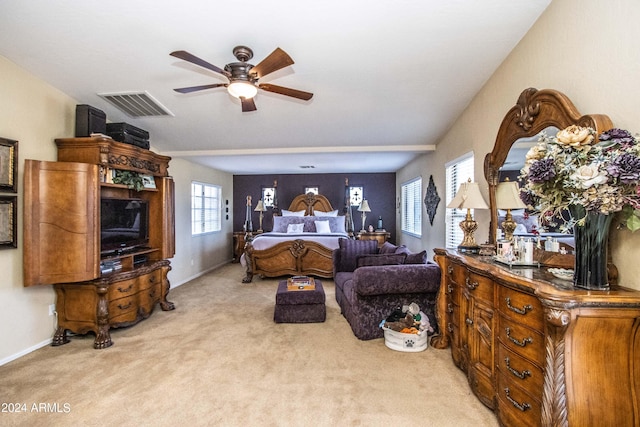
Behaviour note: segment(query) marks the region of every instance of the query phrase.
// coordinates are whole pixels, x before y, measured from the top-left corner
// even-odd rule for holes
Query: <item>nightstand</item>
[[[381,247],[390,237],[390,233],[383,230],[381,231],[373,231],[375,232],[361,231],[357,232],[356,236],[358,240],[376,240],[378,243],[378,247]]]

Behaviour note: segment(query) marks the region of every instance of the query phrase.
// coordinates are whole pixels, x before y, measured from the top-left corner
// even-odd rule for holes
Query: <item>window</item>
[[[192,182],[192,235],[197,235],[221,230],[221,187],[219,186],[196,182]]]
[[[422,204],[422,178],[419,177],[411,181],[402,184],[401,193],[401,231],[413,235],[417,237],[421,237],[422,221],[421,222]]]
[[[461,184],[469,179],[474,180],[474,160],[473,153],[469,153],[451,162],[446,164],[446,206],[450,203],[456,194]],[[466,216],[466,210],[462,209],[452,209],[446,208],[446,230],[445,243],[447,248],[455,248],[463,241],[464,234],[459,225],[459,224]]]

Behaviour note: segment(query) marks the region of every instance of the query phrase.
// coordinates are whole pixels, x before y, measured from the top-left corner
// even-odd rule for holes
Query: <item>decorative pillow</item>
[[[421,251],[423,252],[415,253],[411,253],[406,255],[405,264],[426,264],[427,260],[427,255],[426,250]]]
[[[394,254],[397,248],[397,246],[388,242],[384,242],[382,246],[380,247],[379,252],[381,254]]]
[[[314,214],[315,216],[324,217],[334,217],[338,216],[338,210],[334,210],[329,212],[320,211],[318,210],[314,210]]]
[[[329,221],[314,221],[317,233],[331,233],[331,229],[329,223]]]
[[[297,211],[292,211],[284,210],[284,209],[280,212],[282,212],[282,216],[288,216],[303,217],[305,213],[305,210]]]
[[[356,267],[356,259],[358,255],[377,254],[377,241],[373,240],[354,240],[345,238],[341,238],[339,241],[339,264],[337,267],[337,271],[353,272]]]
[[[403,245],[397,247],[394,253],[398,254],[403,253],[407,255],[411,254],[410,250],[405,246]]]
[[[304,224],[300,223],[301,224],[289,224],[287,227],[287,233],[291,234],[294,233],[301,233],[303,232]]]
[[[383,254],[361,255],[357,256],[356,261],[356,267],[372,266],[393,265],[400,265],[405,263],[406,254]]]

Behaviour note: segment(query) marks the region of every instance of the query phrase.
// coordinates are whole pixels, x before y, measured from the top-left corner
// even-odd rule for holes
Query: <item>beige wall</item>
[[[627,129],[634,133],[640,132],[640,25],[640,2],[633,0],[554,0],[541,17],[490,79],[449,131],[438,143],[436,153],[425,155],[398,173],[398,184],[420,174],[426,182],[432,173],[440,195],[444,199],[444,163],[472,150],[475,154],[475,178],[488,196],[487,186],[483,173],[483,161],[485,154],[491,151],[501,121],[508,109],[515,104],[520,93],[527,87],[556,89],[566,94],[583,114],[600,113],[608,114],[616,127]],[[618,267],[622,284],[640,290],[640,266],[637,261],[640,242],[640,231],[633,234],[624,230],[612,231],[613,260]],[[433,228],[424,220],[422,240],[402,236],[401,241],[409,246],[432,248],[444,245],[444,200],[439,205]],[[476,217],[481,224],[476,235],[481,243],[488,235],[488,213],[479,211]]]
[[[73,136],[75,128],[75,106],[78,102],[48,85],[4,58],[0,57],[0,113],[0,136],[18,141],[18,249],[0,249],[0,299],[2,306],[0,313],[0,365],[49,343],[54,333],[55,318],[48,315],[48,306],[55,303],[55,295],[51,286],[23,288],[22,257],[22,199],[24,159],[56,160],[55,138]],[[173,288],[231,259],[231,220],[223,222],[223,232],[192,238],[190,230],[190,183],[194,180],[222,186],[223,196],[232,202],[232,175],[210,169],[182,160],[172,160],[169,171],[176,183],[176,255],[172,262],[172,271],[168,274]]]

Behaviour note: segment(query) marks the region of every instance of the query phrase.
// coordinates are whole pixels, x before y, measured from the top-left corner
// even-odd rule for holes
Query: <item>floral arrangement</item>
[[[601,213],[607,215],[622,211],[622,221],[632,232],[640,228],[640,145],[638,139],[625,130],[613,129],[604,132],[597,138],[594,129],[573,125],[559,131],[554,138],[543,133],[537,144],[529,150],[520,177],[526,183],[522,189],[521,198],[528,208],[539,212],[542,221],[562,216],[573,207],[582,207],[583,216],[570,218],[565,227],[570,230],[576,223],[582,225],[586,212]]]

